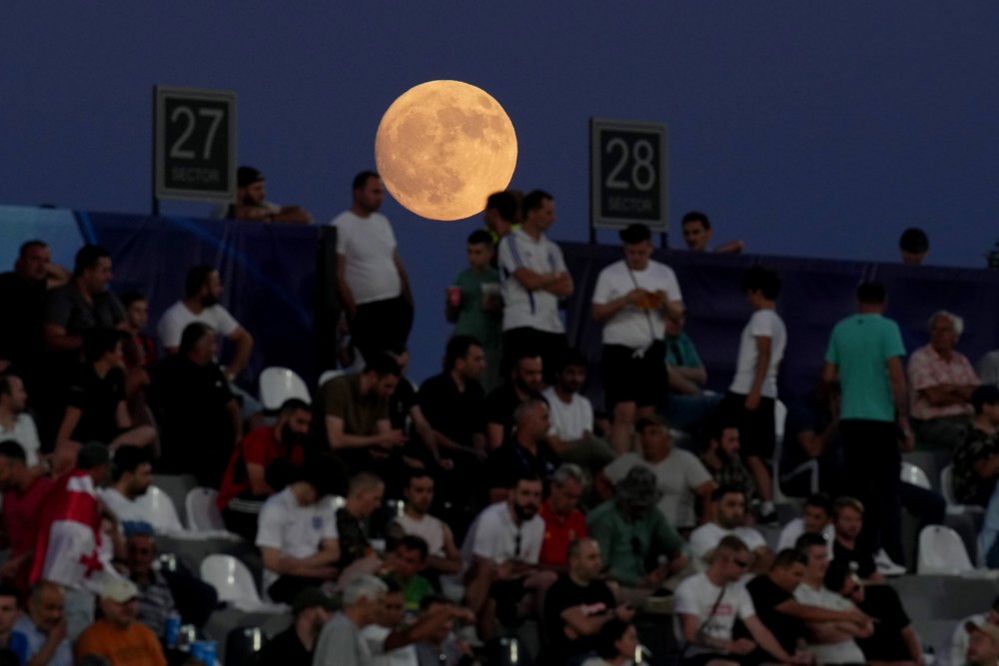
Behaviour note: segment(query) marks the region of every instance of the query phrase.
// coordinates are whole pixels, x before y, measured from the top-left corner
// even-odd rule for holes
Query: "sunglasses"
[[[751,562],[747,560],[742,560],[733,558],[732,563],[742,569],[746,569],[750,566]]]

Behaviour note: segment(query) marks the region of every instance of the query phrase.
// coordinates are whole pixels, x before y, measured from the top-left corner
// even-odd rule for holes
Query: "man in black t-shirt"
[[[547,443],[547,434],[551,428],[547,403],[541,398],[528,400],[517,407],[514,413],[515,429],[510,439],[490,454],[485,465],[489,481],[490,503],[504,500],[514,480],[528,473],[541,479],[547,489],[548,481],[561,461]]]
[[[317,588],[306,588],[295,597],[292,606],[293,623],[289,628],[277,635],[264,646],[254,663],[258,666],[311,666],[315,644],[320,632],[330,618],[336,607],[334,601]]]
[[[535,351],[524,351],[514,361],[510,375],[503,384],[490,393],[486,400],[486,433],[488,448],[493,451],[509,439],[514,425],[514,413],[517,407],[528,399],[539,398],[544,387],[542,357]]]
[[[616,617],[628,623],[634,617],[635,610],[627,605],[618,606],[613,593],[606,583],[599,577],[603,564],[599,547],[594,539],[584,538],[571,543],[569,547],[569,572],[561,576],[549,589],[545,597],[543,617],[546,643],[544,657],[538,663],[564,664],[572,658],[583,656],[595,649],[596,636],[603,625],[609,620]]]
[[[835,538],[833,544],[832,559],[838,563],[855,563],[856,572],[863,581],[883,582],[884,578],[877,568],[873,554],[868,547],[858,540],[863,525],[864,515],[864,506],[858,499],[843,496],[834,502],[834,518]]]

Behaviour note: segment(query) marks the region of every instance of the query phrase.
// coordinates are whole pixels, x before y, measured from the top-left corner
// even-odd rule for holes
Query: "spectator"
[[[385,352],[388,356],[396,362],[400,371],[400,377],[392,394],[389,398],[389,421],[393,429],[414,435],[400,453],[399,462],[408,467],[420,467],[426,464],[424,460],[441,465],[437,459],[427,460],[426,451],[437,444],[439,437],[425,417],[417,400],[417,385],[405,375],[409,359],[409,351],[404,349],[398,352]],[[401,469],[398,477],[387,478],[393,488],[399,488],[404,477]],[[417,446],[416,441],[420,442],[423,446]]]
[[[688,563],[683,546],[683,541],[656,506],[659,499],[654,473],[643,467],[633,467],[615,487],[615,498],[598,506],[587,516],[587,526],[590,536],[599,544],[601,553],[606,555],[608,577],[622,586],[620,598],[637,604],[660,589],[668,577],[682,571]]]
[[[637,630],[632,623],[614,617],[602,626],[596,638],[595,656],[587,658],[581,666],[627,666],[635,662],[639,647]]]
[[[743,464],[739,455],[740,443],[740,437],[738,427],[727,422],[721,422],[712,426],[708,435],[708,444],[700,458],[705,467],[711,474],[717,486],[729,486],[739,488],[744,494],[749,502],[755,499],[755,484],[749,472]]]
[[[369,356],[364,370],[361,374],[337,376],[321,386],[317,405],[322,411],[327,442],[332,450],[354,471],[369,469],[378,471],[382,476],[399,464],[396,449],[405,443],[406,437],[401,430],[392,428],[389,418],[389,400],[400,380],[400,368],[393,359],[384,354]]]
[[[433,585],[420,573],[426,569],[428,557],[428,545],[420,536],[407,535],[396,541],[394,548],[388,553],[384,571],[398,586],[404,602],[403,610],[408,613],[415,613],[419,611],[424,598],[434,593]]]
[[[558,300],[572,295],[573,281],[567,270],[560,248],[544,234],[555,223],[555,210],[553,197],[545,191],[535,190],[524,196],[522,206],[524,221],[521,229],[512,232],[500,241],[498,262],[502,278],[504,376],[512,363],[528,350],[542,356],[546,371],[551,374],[568,345],[564,327],[558,312]]]
[[[418,666],[467,666],[472,663],[473,655],[468,645],[458,640],[452,631],[453,623],[449,621],[442,625],[438,631],[416,644]],[[454,604],[447,599],[439,596],[429,596],[424,598],[421,610],[426,614],[433,615],[448,611],[454,608]]]
[[[493,244],[498,245],[501,239],[513,232],[519,230],[521,226],[521,194],[513,190],[504,190],[489,195],[483,217],[486,224],[485,232],[489,233]]]
[[[361,630],[376,621],[389,587],[382,581],[370,575],[364,575],[353,580],[346,588],[343,595],[343,610],[333,615],[332,619],[322,628],[314,652],[313,666],[361,666],[364,662],[364,654],[361,639]]]
[[[403,593],[399,586],[393,579],[382,579],[388,587],[376,616],[376,621],[362,628],[360,634],[365,666],[417,666],[416,648],[411,643],[390,651],[385,649],[385,642],[392,632],[401,627],[405,612],[405,603]]]
[[[854,498],[844,497],[836,500],[834,504],[834,525],[835,535],[831,552],[832,558],[838,563],[850,563],[862,580],[876,582],[883,582],[884,578],[878,570],[874,554],[858,538],[862,530],[864,519],[864,505]],[[903,569],[896,573],[905,573]]]
[[[546,485],[559,463],[559,458],[551,449],[547,442],[547,436],[550,430],[550,423],[547,403],[542,399],[530,399],[518,406],[514,413],[515,428],[509,441],[494,451],[485,462],[488,471],[491,501],[495,502],[504,499],[507,489],[511,487],[513,480],[524,474],[531,474],[543,480]]]
[[[470,553],[466,578],[466,603],[478,619],[479,635],[486,639],[493,638],[498,620],[505,626],[515,626],[522,615],[523,603],[528,595],[539,597],[555,580],[554,573],[538,569],[539,557],[544,535],[544,522],[538,514],[542,493],[541,481],[537,476],[522,475],[513,482],[507,499],[490,505],[480,513],[467,537],[465,551]],[[541,608],[536,602],[533,608]]]
[[[253,337],[229,312],[220,302],[223,294],[223,287],[218,270],[209,265],[198,265],[189,270],[186,277],[184,298],[176,302],[165,311],[158,322],[157,331],[161,343],[169,354],[177,353],[182,345],[182,336],[189,325],[196,322],[202,323],[229,340],[234,346],[233,357],[229,364],[221,370],[230,383],[243,372],[248,362],[254,345]]]
[[[965,625],[964,629],[968,635],[968,646],[964,657],[966,666],[996,666],[999,662],[999,628],[987,623],[979,625]]]
[[[264,504],[259,515],[259,525],[255,543],[260,548],[264,566],[263,587],[274,601],[289,604],[302,589],[316,586],[337,576],[334,565],[340,557],[336,517],[329,502],[323,501],[331,492],[329,471],[318,461],[304,468],[290,472],[290,483],[281,491],[270,497]]]
[[[919,640],[895,590],[888,585],[864,585],[846,564],[836,560],[827,573],[825,579],[825,586],[849,600],[874,621],[874,631],[871,636],[858,638],[857,642],[864,654],[868,663],[902,663],[923,664],[923,651]]]
[[[806,498],[802,516],[791,520],[783,528],[779,536],[778,550],[793,548],[803,533],[820,534],[831,547],[835,537],[835,530],[832,523],[833,511],[833,501],[826,493],[816,493]]]
[[[964,663],[969,645],[969,631],[967,627],[969,623],[976,627],[980,627],[988,624],[999,627],[999,596],[993,600],[991,608],[985,613],[972,615],[959,622],[952,635],[948,650],[950,658],[944,663],[955,664],[960,664]],[[999,631],[996,636],[999,638]]]
[[[494,450],[509,439],[512,432],[514,412],[518,406],[529,399],[539,398],[544,387],[542,358],[535,352],[524,352],[512,360],[511,372],[504,383],[490,393],[486,400],[486,439],[489,450]]]
[[[27,612],[18,619],[14,626],[10,641],[10,648],[17,654],[21,664],[43,664],[49,666],[72,666],[74,662],[72,646],[67,636],[67,627],[64,611],[65,600],[62,588],[57,584],[41,580],[33,586],[27,604]]]
[[[800,496],[813,492],[814,475],[817,474],[818,489],[833,496],[839,496],[846,492],[846,470],[844,465],[839,422],[842,400],[841,390],[837,381],[826,385],[819,385],[806,399],[790,401],[784,427],[784,438],[779,466],[781,487],[787,495]]]
[[[777,518],[772,501],[773,486],[770,472],[766,461],[772,459],[775,443],[775,405],[777,398],[777,371],[787,345],[787,331],[782,319],[776,312],[776,299],[780,292],[781,280],[775,272],[757,265],[750,269],[743,278],[742,287],[748,301],[754,312],[742,332],[735,373],[722,407],[739,425],[741,451],[756,483],[761,500],[760,522],[775,522]]]
[[[21,377],[11,372],[0,376],[0,441],[10,439],[14,440],[23,448],[28,466],[33,467],[39,464],[39,456],[40,442],[38,432],[34,420],[28,411],[27,402],[28,396]]]
[[[315,646],[321,631],[329,621],[336,607],[335,601],[317,588],[305,588],[296,595],[292,604],[292,625],[267,642],[258,654],[255,662],[256,666],[311,666]]]
[[[0,578],[6,583],[12,584],[22,593],[27,592],[29,575],[38,537],[40,511],[54,483],[47,476],[39,474],[27,466],[24,448],[14,440],[0,441],[0,487],[3,491],[2,504],[2,524],[9,543],[10,553],[0,570]]]
[[[910,227],[905,230],[900,237],[899,242],[899,247],[902,263],[909,266],[917,266],[922,265],[929,251],[929,240],[925,231],[917,227]]]
[[[548,650],[543,663],[568,664],[596,649],[600,630],[610,621],[617,619],[629,623],[636,613],[628,604],[618,605],[612,590],[601,578],[603,563],[599,546],[595,540],[583,537],[573,540],[568,546],[568,568],[551,587],[545,597],[543,623],[548,644]]]
[[[250,541],[255,540],[259,515],[263,502],[276,492],[267,479],[268,471],[274,463],[302,467],[305,463],[304,447],[307,441],[312,420],[311,407],[301,399],[291,398],[283,403],[273,426],[262,426],[251,431],[236,446],[223,476],[217,503],[227,530],[237,534]]]
[[[152,504],[140,501],[147,493],[152,483],[152,458],[148,450],[131,447],[121,447],[114,453],[111,476],[112,483],[109,487],[98,490],[98,494],[106,509],[110,511],[119,522],[131,521],[148,523],[159,533],[175,533],[184,530],[175,513],[170,520],[160,512],[153,511]]]
[[[248,166],[240,166],[237,170],[237,185],[236,202],[228,206],[224,216],[228,219],[250,220],[307,224],[312,223],[312,215],[299,205],[282,206],[266,200],[265,179],[263,175],[258,169]]]
[[[160,644],[151,630],[136,621],[139,610],[139,592],[135,585],[129,581],[115,578],[106,584],[100,598],[102,617],[81,635],[75,649],[76,658],[80,660],[89,655],[97,655],[107,660],[110,666],[127,666],[138,663],[154,666],[166,666],[166,661]]]
[[[384,196],[383,184],[377,173],[365,170],[356,176],[352,184],[353,200],[351,208],[333,219],[330,224],[337,228],[337,288],[348,319],[353,342],[366,360],[386,351],[396,351],[405,348],[413,318],[413,299],[406,271],[397,250],[396,240],[388,219],[378,212]]]
[[[124,387],[123,334],[116,330],[98,329],[87,332],[84,338],[85,363],[79,367],[75,377],[69,385],[66,410],[57,436],[52,465],[57,474],[72,468],[81,442],[95,441],[107,444],[112,452],[120,446],[149,446],[156,440],[156,431],[150,426],[133,427],[125,401]]]
[[[828,547],[820,534],[804,534],[796,546],[806,559],[804,576],[794,593],[796,600],[807,606],[848,613],[856,613],[858,609],[848,600],[824,586],[824,579],[829,567]],[[873,632],[873,622],[869,621],[859,623],[831,623],[824,621],[809,621],[809,630],[811,634],[810,648],[818,664],[861,664],[867,661],[855,639],[861,637],[869,637]]]
[[[686,319],[685,311],[677,318],[668,318],[664,320],[665,330],[666,362],[670,395],[666,405],[666,420],[677,428],[688,432],[699,427],[705,419],[715,410],[724,397],[712,391],[705,391],[708,377],[707,372],[693,342],[684,330]]]
[[[685,644],[683,663],[709,664],[716,660],[726,664],[752,652],[758,647],[781,663],[808,663],[805,655],[789,655],[757,615],[752,600],[744,585],[739,582],[753,561],[748,548],[737,536],[728,535],[714,549],[708,570],[685,579],[676,590],[675,607],[679,640]],[[736,619],[740,619],[752,638],[735,638],[732,633]]]
[[[746,525],[746,497],[740,489],[729,486],[721,486],[715,490],[712,499],[714,505],[714,521],[705,523],[693,531],[690,536],[690,550],[698,558],[707,558],[723,539],[728,536],[736,536],[747,546],[754,557],[751,570],[755,573],[763,573],[769,570],[773,560],[773,554],[762,535],[755,529]]]
[[[165,359],[154,369],[151,399],[161,428],[161,457],[158,465],[163,473],[193,473],[200,485],[217,488],[234,445],[241,439],[242,426],[239,408],[220,367],[215,361],[216,351],[215,331],[206,324],[194,321],[184,329],[178,353]]]
[[[959,443],[954,453],[953,464],[953,495],[960,504],[986,506],[996,486],[996,480],[999,475],[999,387],[988,385],[984,385],[977,388],[972,395],[971,400],[975,412],[975,416],[963,441]]]
[[[460,553],[455,544],[453,533],[449,525],[428,513],[434,501],[434,480],[426,471],[412,470],[403,491],[405,502],[404,511],[395,518],[392,531],[397,535],[410,535],[420,537],[428,546],[427,568],[438,575],[460,573],[462,566]]]
[[[698,211],[691,211],[684,215],[681,222],[683,238],[688,250],[692,252],[707,252],[709,243],[713,234],[711,224],[706,214]],[[730,241],[716,248],[713,252],[721,254],[740,254],[746,247],[742,241]]]
[[[710,506],[710,499],[716,485],[711,475],[697,457],[685,450],[674,447],[669,429],[658,416],[640,418],[636,426],[641,454],[628,452],[622,455],[604,469],[604,474],[611,483],[618,483],[634,466],[644,466],[651,470],[657,478],[657,488],[661,496],[658,507],[670,524],[680,529],[690,529],[698,524],[695,508],[698,499],[706,507]]]
[[[340,541],[340,558],[334,562],[341,572],[341,586],[349,581],[349,576],[345,570],[353,565],[352,572],[360,572],[369,573],[377,570],[381,565],[381,561],[375,552],[369,540],[371,535],[370,520],[382,504],[385,490],[385,485],[381,479],[373,474],[361,472],[350,479],[345,505],[336,512],[336,523]]]
[[[155,364],[157,357],[157,351],[155,339],[145,332],[149,319],[149,307],[147,299],[141,292],[131,291],[122,295],[121,301],[125,311],[124,330],[130,337],[126,350],[126,363],[129,368],[148,368]]]
[[[503,302],[500,293],[500,275],[492,265],[495,249],[489,232],[480,229],[473,232],[467,239],[467,256],[469,267],[457,275],[447,294],[446,314],[448,321],[455,324],[453,335],[468,335],[480,342],[485,353],[486,369],[483,383],[486,391],[492,390],[498,383],[501,348]]]
[[[601,361],[606,409],[613,414],[610,442],[619,454],[632,449],[632,429],[638,416],[647,417],[652,415],[668,389],[665,363],[664,318],[679,318],[683,311],[683,301],[679,285],[673,270],[664,264],[651,260],[653,249],[650,230],[646,225],[633,224],[619,232],[624,248],[624,259],[607,266],[598,276],[592,299],[592,317],[603,325],[603,348]]]
[[[866,507],[864,540],[872,552],[885,547],[893,558],[901,558],[901,507],[899,497],[901,458],[897,432],[900,427],[903,436],[902,447],[911,449],[913,442],[908,417],[908,396],[901,358],[905,353],[898,324],[883,316],[886,300],[884,287],[876,283],[862,283],[857,290],[859,313],[841,320],[833,330],[826,355],[823,379],[827,385],[838,378],[842,389],[842,403],[840,421],[845,466],[852,472],[848,478],[849,493]]]
[[[587,375],[587,363],[585,355],[578,349],[573,348],[568,350],[559,367],[555,384],[544,389],[542,395],[548,403],[553,431],[548,438],[552,447],[565,461],[577,463],[589,471],[597,472],[614,458],[615,453],[607,443],[594,435],[594,418],[592,405],[587,397],[582,394]]]
[[[166,639],[165,631],[167,621],[170,615],[177,610],[169,583],[154,566],[157,550],[152,526],[144,522],[124,522],[127,548],[127,565],[129,578],[136,585],[138,592],[138,620],[154,632],[157,638],[162,641]]]
[[[545,524],[544,538],[538,562],[543,566],[564,572],[568,564],[569,556],[568,552],[570,544],[587,536],[586,518],[578,507],[584,491],[584,478],[582,470],[574,464],[566,463],[558,467],[551,479],[549,497],[542,503],[539,513]]]
[[[922,449],[939,449],[952,452],[966,436],[974,410],[971,403],[971,395],[980,382],[967,357],[954,349],[963,329],[963,319],[946,311],[937,311],[929,321],[930,339],[928,344],[914,351],[909,359],[908,370],[912,424],[917,446]]]

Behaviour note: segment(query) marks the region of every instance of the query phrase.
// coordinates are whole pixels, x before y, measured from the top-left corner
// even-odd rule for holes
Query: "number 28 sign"
[[[621,228],[636,222],[646,224],[653,231],[665,232],[667,227],[666,128],[661,124],[599,119],[591,119],[590,127],[591,165],[591,225],[595,228]]]
[[[154,90],[154,173],[156,198],[188,199],[218,201],[232,201],[235,195],[236,131],[236,97],[234,92],[156,86]]]

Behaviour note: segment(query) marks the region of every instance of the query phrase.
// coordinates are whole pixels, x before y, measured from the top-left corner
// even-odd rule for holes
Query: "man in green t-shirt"
[[[435,590],[427,578],[419,573],[425,570],[428,554],[428,546],[425,540],[418,536],[412,535],[407,535],[400,538],[387,559],[387,574],[400,586],[404,599],[404,611],[416,614],[420,609],[424,597],[434,594]]]

